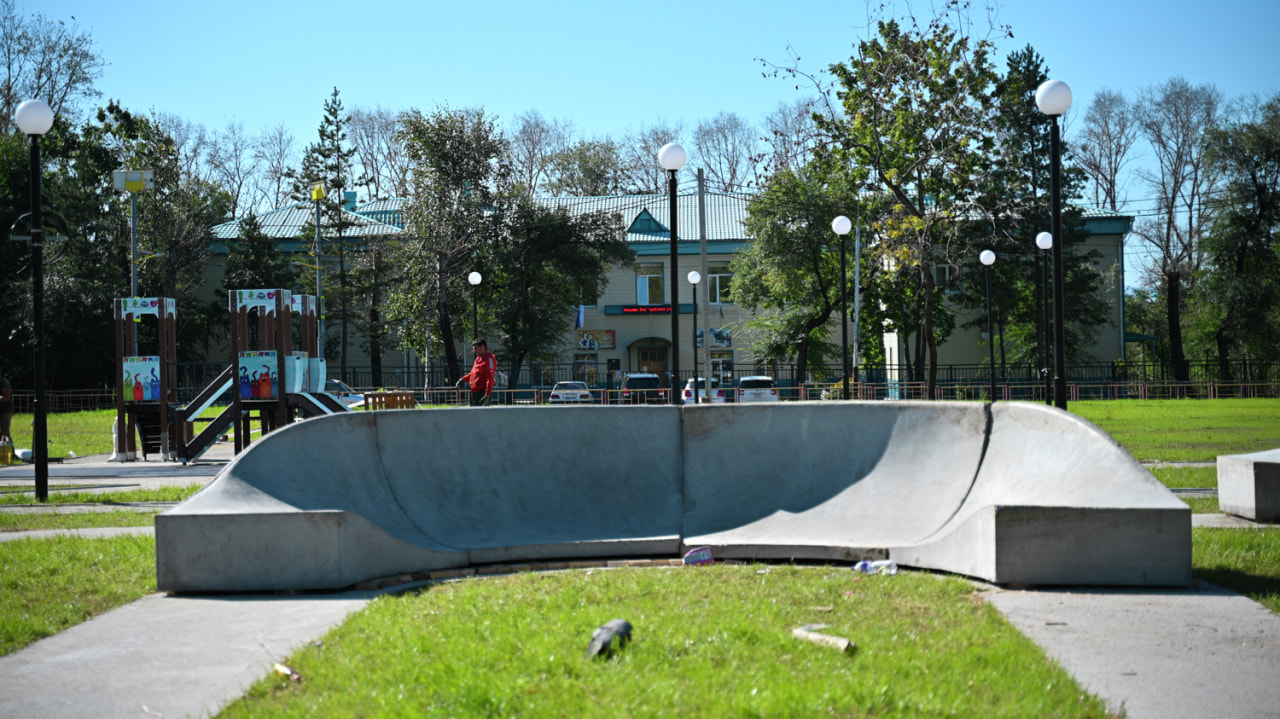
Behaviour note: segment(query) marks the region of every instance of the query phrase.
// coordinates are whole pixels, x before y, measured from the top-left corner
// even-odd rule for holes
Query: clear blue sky
[[[38,11],[90,31],[109,66],[97,87],[132,110],[172,113],[217,131],[238,120],[251,135],[283,123],[302,147],[315,141],[324,102],[336,85],[346,106],[392,109],[481,106],[504,122],[529,109],[573,122],[580,135],[622,134],[662,120],[693,124],[726,110],[758,123],[781,102],[796,98],[795,82],[764,78],[758,57],[785,64],[793,47],[806,70],[820,74],[829,64],[849,59],[854,42],[869,35],[866,6],[857,0],[780,2],[760,0],[626,3],[522,2],[294,2],[225,0],[217,4],[147,0],[112,4],[97,0],[16,0],[20,11]],[[1159,3],[1122,0],[1003,0],[994,20],[1012,28],[1014,39],[996,39],[1001,56],[1030,44],[1044,57],[1052,77],[1066,81],[1075,93],[1073,110],[1082,112],[1097,89],[1108,87],[1129,94],[1181,74],[1194,84],[1213,83],[1228,97],[1280,93],[1280,0],[1168,0]],[[896,1],[900,13],[911,7],[927,19],[931,3]],[[986,12],[973,11],[974,35],[987,32]],[[1145,198],[1141,188],[1130,188],[1130,199]],[[1127,285],[1138,280],[1130,268]]]

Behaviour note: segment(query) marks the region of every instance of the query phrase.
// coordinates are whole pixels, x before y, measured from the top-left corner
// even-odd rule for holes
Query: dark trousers
[[[489,397],[482,391],[472,390],[470,393],[470,406],[475,407],[479,407],[488,406],[489,402]]]

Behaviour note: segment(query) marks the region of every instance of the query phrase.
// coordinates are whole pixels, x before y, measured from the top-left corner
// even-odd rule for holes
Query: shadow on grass
[[[1205,581],[1257,599],[1268,598],[1274,599],[1280,596],[1280,577],[1254,575],[1234,569],[1224,568],[1214,568],[1212,569],[1198,569],[1194,571],[1196,577]]]

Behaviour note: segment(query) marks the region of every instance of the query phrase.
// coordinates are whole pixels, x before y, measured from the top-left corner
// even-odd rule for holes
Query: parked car
[[[556,382],[551,391],[549,399],[550,404],[570,404],[589,403],[594,399],[586,382],[574,381]]]
[[[329,394],[335,395],[339,401],[348,406],[363,405],[365,398],[363,394],[357,392],[341,381],[336,379],[327,379],[324,391]]]
[[[632,374],[624,377],[621,387],[620,397],[623,404],[666,404],[665,389],[660,378],[653,374]]]
[[[709,394],[711,403],[724,403],[726,399],[724,390],[720,387],[719,380],[713,376],[710,380],[710,390]],[[684,403],[690,404],[695,403],[694,396],[695,379],[687,380],[682,393]],[[705,401],[708,394],[707,378],[696,378],[698,403]]]
[[[768,376],[750,376],[742,378],[739,382],[736,394],[738,402],[775,402],[779,400],[779,395],[773,378]]]

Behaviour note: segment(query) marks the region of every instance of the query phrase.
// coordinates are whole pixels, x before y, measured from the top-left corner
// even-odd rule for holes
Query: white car
[[[726,399],[724,390],[720,387],[718,379],[713,377],[710,381],[710,403],[724,403]],[[685,382],[682,394],[683,402],[687,404],[695,403],[694,398],[694,390],[695,380],[691,378]],[[707,378],[696,378],[699,404],[708,396]]]
[[[363,394],[357,392],[338,379],[327,379],[325,386],[325,393],[333,395],[341,402],[349,407],[359,405],[363,405],[365,398]]]
[[[775,402],[779,400],[779,395],[773,378],[768,376],[752,376],[742,378],[739,382],[736,394],[737,402]]]
[[[593,396],[587,384],[579,381],[565,381],[556,383],[551,390],[549,401],[552,404],[575,404],[592,402]]]

